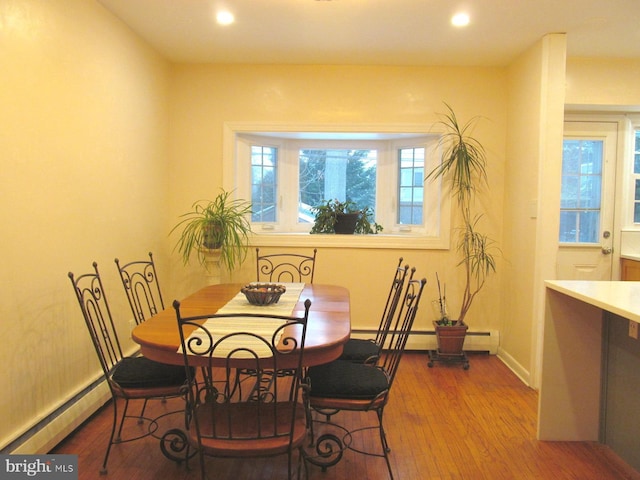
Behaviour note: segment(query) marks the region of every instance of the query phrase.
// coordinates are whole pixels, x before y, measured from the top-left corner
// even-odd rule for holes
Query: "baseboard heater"
[[[463,350],[468,351],[487,352],[490,354],[497,354],[499,343],[499,330],[494,330],[476,331],[468,330],[465,339]],[[420,351],[437,349],[437,342],[434,330],[412,330],[407,341],[406,349]],[[352,338],[375,338],[376,330],[362,329],[354,329],[351,333]]]
[[[111,400],[111,392],[102,372],[100,371],[81,388],[60,401],[56,407],[26,426],[19,432],[4,440],[0,440],[0,454],[46,454],[71,433],[93,414]],[[134,346],[125,352],[125,356],[134,356],[139,354],[139,346]]]
[[[44,454],[48,452],[71,433],[95,412],[109,401],[111,397],[109,389],[103,376],[91,382],[52,411],[42,417],[6,443],[0,450],[1,454]]]

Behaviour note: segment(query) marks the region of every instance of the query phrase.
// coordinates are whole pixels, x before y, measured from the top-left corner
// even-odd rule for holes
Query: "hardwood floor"
[[[496,357],[482,354],[470,355],[471,368],[465,372],[460,366],[437,364],[432,368],[427,368],[427,355],[422,353],[407,353],[403,359],[384,417],[386,431],[391,449],[391,461],[396,480],[431,479],[437,480],[528,479],[574,479],[587,480],[640,479],[640,474],[628,466],[602,444],[578,442],[541,442],[536,440],[537,392],[527,387]],[[112,419],[111,406],[102,410],[51,452],[79,454],[79,478],[83,480],[111,478],[133,480],[200,479],[197,457],[189,462],[189,468],[169,461],[160,452],[158,439],[149,438],[114,446],[110,457],[108,476],[100,476],[99,472]],[[279,480],[286,477],[286,457],[244,460],[207,458],[209,478],[236,480]],[[366,480],[388,479],[388,474],[384,460],[347,451],[340,463],[324,472],[314,466],[309,466],[309,480]],[[333,420],[350,426],[365,422],[374,423],[375,414],[340,412]],[[376,432],[371,432],[353,440],[372,449],[378,445]],[[154,403],[154,413],[180,408],[178,399],[164,404]],[[180,425],[179,414],[163,419],[160,430]]]

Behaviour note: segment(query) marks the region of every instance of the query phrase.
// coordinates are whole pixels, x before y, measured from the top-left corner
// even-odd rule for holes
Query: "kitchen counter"
[[[629,259],[631,260],[640,261],[640,230],[635,229],[631,230],[626,230],[620,231],[620,257]]]
[[[628,405],[622,405],[620,401],[629,399],[629,392],[640,387],[640,341],[628,337],[630,322],[640,322],[640,282],[626,281],[547,281],[541,376],[538,412],[538,439],[553,441],[592,441],[604,443],[638,470],[637,456],[640,440],[637,435],[637,422],[629,418]],[[635,405],[635,396],[631,396],[631,404]]]
[[[616,314],[634,321],[640,324],[640,282],[620,281],[547,281],[545,283],[548,289],[552,289],[559,292],[599,308]]]

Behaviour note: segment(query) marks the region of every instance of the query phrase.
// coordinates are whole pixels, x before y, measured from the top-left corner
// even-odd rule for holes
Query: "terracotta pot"
[[[458,325],[456,320],[453,325],[449,326],[438,325],[437,321],[433,321],[436,334],[438,349],[438,354],[443,355],[462,355],[464,342],[468,326],[465,324]]]

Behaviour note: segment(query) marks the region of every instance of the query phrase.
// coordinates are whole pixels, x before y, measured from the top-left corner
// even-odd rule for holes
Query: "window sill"
[[[316,247],[333,248],[378,249],[391,249],[438,250],[444,250],[449,249],[449,239],[405,234],[387,234],[355,235],[319,234],[297,233],[253,233],[250,242],[252,246]]]

